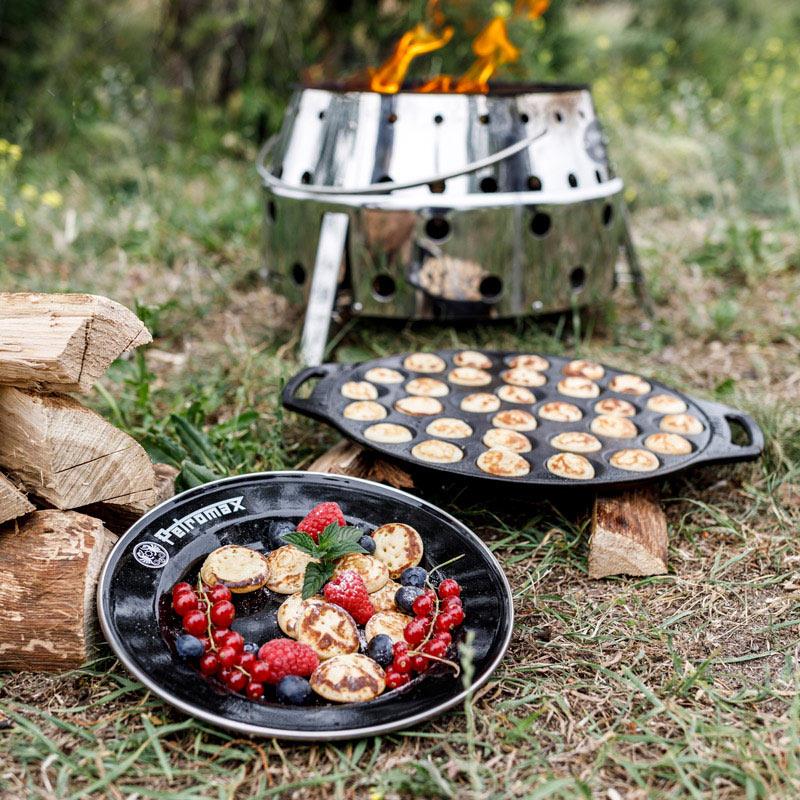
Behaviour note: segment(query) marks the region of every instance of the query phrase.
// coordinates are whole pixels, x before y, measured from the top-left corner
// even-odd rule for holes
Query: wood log
[[[90,657],[94,640],[95,587],[104,561],[115,539],[98,520],[78,513],[48,510],[34,512],[21,523],[8,523],[0,529],[0,562],[3,566],[3,579],[0,583],[0,605],[4,610],[4,620],[0,630],[0,669],[58,671],[79,667]]]
[[[150,333],[133,312],[121,305],[104,297],[72,294],[0,293],[0,384],[57,392],[88,391],[113,361],[125,352],[151,341]]]
[[[308,467],[308,471],[320,472],[360,477],[388,484],[397,488],[413,488],[414,484],[410,475],[399,467],[389,462],[382,460],[378,456],[347,440],[341,440],[319,457]]]
[[[0,524],[24,515],[34,510],[34,506],[20,490],[7,478],[0,473]]]
[[[588,562],[590,578],[598,578],[621,574],[639,576],[663,574],[667,572],[668,550],[668,535],[666,517],[654,490],[646,489],[606,496],[597,496],[594,504]]]
[[[0,387],[0,464],[9,476],[18,481],[31,493],[60,509],[72,509],[100,502],[128,503],[148,498],[152,503],[155,481],[154,469],[143,448],[129,436],[108,423],[100,416],[69,397],[54,395],[41,395],[10,387]]]

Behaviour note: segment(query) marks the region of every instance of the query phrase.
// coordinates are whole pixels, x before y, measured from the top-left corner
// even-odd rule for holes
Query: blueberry
[[[277,686],[277,699],[281,702],[294,705],[302,705],[306,703],[310,697],[312,692],[309,681],[299,676],[289,675],[281,679]]]
[[[259,649],[259,645],[254,642],[246,642],[243,647],[244,652],[256,654]]]
[[[402,586],[424,587],[427,576],[427,572],[421,567],[418,566],[405,569],[400,576],[400,582]]]
[[[175,645],[179,656],[183,658],[198,658],[204,654],[204,647],[200,639],[192,635],[184,634],[177,637],[175,641]]]
[[[378,634],[371,639],[368,644],[365,653],[382,667],[388,667],[392,662],[394,657],[392,640],[387,634]]]
[[[276,549],[288,543],[283,539],[283,535],[296,530],[296,524],[287,520],[277,520],[270,523],[267,534],[267,540],[268,544],[272,549]]]
[[[424,592],[421,588],[414,586],[402,586],[397,591],[395,595],[395,603],[399,608],[409,614],[413,614],[412,606],[415,599]]]
[[[365,535],[360,538],[358,543],[367,553],[371,555],[375,552],[376,546],[374,539],[369,535]]]

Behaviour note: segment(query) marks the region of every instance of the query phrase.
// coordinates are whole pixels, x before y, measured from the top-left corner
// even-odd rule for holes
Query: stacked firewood
[[[82,664],[90,653],[93,625],[94,590],[101,567],[119,529],[170,494],[169,477],[158,473],[144,450],[135,440],[80,403],[74,395],[88,392],[116,358],[152,340],[147,328],[130,310],[105,298],[86,295],[0,294],[0,570],[0,605],[5,611],[5,623],[0,629],[0,669],[64,669]]]

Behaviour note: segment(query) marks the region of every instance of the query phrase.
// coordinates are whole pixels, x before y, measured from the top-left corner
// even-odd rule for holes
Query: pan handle
[[[313,402],[309,399],[297,397],[297,392],[303,384],[312,379],[317,378],[321,381],[339,372],[344,365],[333,363],[327,363],[308,367],[295,374],[286,384],[282,393],[282,403],[285,408],[306,415],[319,417],[321,411],[327,408],[327,403]],[[320,384],[312,390],[315,395],[318,391]]]
[[[694,401],[705,411],[712,423],[713,435],[708,447],[702,454],[700,460],[719,462],[757,459],[762,453],[764,448],[764,436],[762,430],[751,416],[739,410],[720,403],[698,399]],[[734,442],[730,423],[739,424],[748,435],[748,443],[741,445]]]

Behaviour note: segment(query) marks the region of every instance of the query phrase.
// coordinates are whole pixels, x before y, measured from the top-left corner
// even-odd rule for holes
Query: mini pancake
[[[343,703],[364,702],[374,699],[382,694],[385,688],[385,672],[375,661],[362,654],[354,653],[334,657],[321,663],[310,677],[311,688],[320,696],[330,701]]]
[[[686,455],[692,452],[692,444],[682,436],[673,433],[663,432],[658,432],[650,435],[646,438],[644,443],[646,447],[657,453],[665,455]]]
[[[473,367],[478,369],[487,370],[492,367],[492,361],[487,356],[480,352],[476,351],[466,350],[458,353],[453,357],[453,361],[457,367]]]
[[[270,552],[266,559],[269,566],[269,579],[266,585],[270,590],[280,594],[291,594],[301,591],[306,567],[309,562],[317,560],[292,545],[285,545]]]
[[[367,428],[363,433],[366,438],[372,441],[383,444],[397,444],[409,441],[413,438],[412,432],[406,427],[393,423],[377,423]]]
[[[343,415],[346,418],[361,421],[373,421],[382,419],[387,416],[387,410],[380,404],[373,401],[366,400],[364,401],[357,401],[350,403],[344,408]]]
[[[430,397],[439,397],[446,396],[450,390],[448,386],[441,381],[427,377],[413,378],[405,384],[405,389],[410,395],[414,395]]]
[[[310,646],[322,660],[344,654],[357,652],[360,643],[357,626],[352,617],[342,607],[323,601],[304,601],[295,622],[295,639]]]
[[[495,395],[481,392],[468,395],[463,398],[460,404],[461,411],[473,413],[488,413],[496,411],[500,408],[500,399]]]
[[[667,394],[658,394],[649,398],[647,402],[647,408],[658,413],[665,414],[681,414],[687,412],[687,405],[682,399],[676,396]]]
[[[633,374],[620,374],[611,379],[608,385],[609,390],[616,392],[640,396],[648,393],[651,389],[651,385],[640,376]]]
[[[597,414],[625,417],[634,416],[637,412],[636,406],[626,400],[618,398],[604,398],[595,403],[594,410]]]
[[[410,371],[425,373],[438,373],[444,371],[446,367],[445,361],[439,356],[433,353],[426,353],[421,352],[408,355],[404,360],[403,366]]]
[[[395,599],[396,592],[401,588],[401,584],[391,580],[376,592],[370,593],[370,599],[376,612],[383,611],[393,611],[397,610]]]
[[[546,462],[546,466],[549,471],[556,476],[573,480],[589,480],[595,477],[595,470],[591,463],[584,456],[569,452],[562,452],[549,457]]]
[[[340,391],[343,396],[349,399],[356,400],[375,400],[378,396],[378,390],[373,384],[366,381],[348,381],[343,384]]]
[[[635,448],[630,448],[617,451],[610,456],[609,460],[612,465],[620,469],[637,472],[648,472],[658,469],[660,463],[657,457],[651,452],[647,450]]]
[[[543,385],[547,382],[546,376],[539,372],[531,368],[525,367],[516,367],[502,372],[501,377],[506,383],[523,387],[539,387]]]
[[[567,376],[558,382],[557,387],[559,393],[568,396],[579,398],[593,398],[598,396],[600,392],[599,386],[591,380],[583,377]]]
[[[520,386],[512,385],[503,385],[497,389],[497,394],[500,399],[506,402],[521,404],[532,404],[536,402],[536,396],[528,389]]]
[[[376,545],[374,557],[386,565],[389,575],[393,578],[398,577],[405,569],[419,565],[423,555],[423,542],[417,531],[407,523],[393,522],[381,526],[373,532],[372,537]]]
[[[295,633],[296,623],[304,603],[311,601],[324,601],[324,597],[317,595],[303,601],[301,591],[291,595],[282,603],[277,612],[277,621],[280,628],[288,637],[295,638]]]
[[[506,449],[516,453],[523,453],[532,451],[532,445],[529,439],[521,433],[512,430],[499,428],[490,428],[484,435],[482,441],[488,447],[493,449],[500,448]]]
[[[412,395],[400,398],[395,402],[394,407],[398,412],[411,416],[428,416],[441,413],[443,409],[441,402],[435,398]]]
[[[476,463],[479,469],[488,474],[499,477],[522,477],[530,473],[530,464],[519,455],[505,448],[493,448],[484,452],[477,458]]]
[[[543,404],[538,410],[538,415],[543,419],[560,422],[574,422],[578,421],[583,417],[583,413],[578,407],[573,404],[562,401],[554,401]]]
[[[398,611],[381,611],[375,613],[368,621],[365,626],[365,636],[367,643],[375,636],[382,634],[388,635],[392,640],[392,642],[404,641],[404,630],[406,625],[411,621],[412,617]]]
[[[659,426],[662,431],[687,435],[696,435],[702,433],[704,427],[702,423],[698,418],[691,414],[685,413],[665,415],[661,420]]]
[[[270,565],[264,555],[247,547],[235,545],[228,545],[215,549],[205,560],[200,571],[201,578],[209,587],[220,583],[226,586],[234,593],[245,593],[255,591],[267,584],[270,574]]]
[[[588,433],[580,431],[567,431],[558,434],[550,440],[550,444],[555,448],[564,451],[576,453],[598,452],[602,447],[601,442],[594,436]]]
[[[441,441],[434,439],[428,439],[417,444],[412,448],[411,452],[414,457],[422,461],[433,463],[455,463],[463,460],[463,451],[458,447],[448,442]]]
[[[594,381],[599,380],[604,376],[605,370],[602,365],[595,362],[581,359],[569,361],[563,368],[562,373],[566,376],[583,377]]]
[[[638,430],[636,426],[630,419],[623,417],[611,415],[600,415],[592,419],[590,427],[593,433],[602,436],[612,438],[633,438],[638,434]]]
[[[365,379],[373,383],[384,384],[392,384],[401,383],[404,379],[402,374],[396,370],[385,367],[375,367],[368,370],[364,375]]]
[[[548,369],[550,365],[548,361],[540,355],[534,354],[519,354],[508,359],[507,363],[512,368],[518,368],[523,367],[532,369],[538,371],[542,371]]]
[[[486,371],[473,367],[457,367],[448,374],[448,380],[452,383],[459,385],[474,387],[483,386],[489,384],[493,377]]]
[[[496,413],[492,419],[492,424],[498,428],[503,428],[516,431],[529,431],[534,430],[537,426],[537,421],[533,414],[524,410],[518,409],[510,409]]]
[[[465,421],[455,418],[443,417],[432,421],[426,428],[426,433],[430,435],[448,439],[461,439],[470,437],[474,431]]]
[[[350,553],[337,560],[334,570],[334,576],[349,570],[357,572],[363,579],[368,592],[375,592],[382,588],[389,580],[389,571],[387,565],[381,560],[374,556],[363,553]]]

